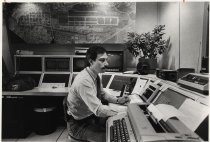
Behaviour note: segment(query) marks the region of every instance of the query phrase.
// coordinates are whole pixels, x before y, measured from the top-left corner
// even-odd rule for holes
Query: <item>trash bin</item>
[[[46,135],[51,133],[55,131],[56,129],[56,114],[55,109],[56,111],[55,107],[48,107],[46,108],[35,108],[33,109],[34,117],[34,130],[36,134],[41,135]]]

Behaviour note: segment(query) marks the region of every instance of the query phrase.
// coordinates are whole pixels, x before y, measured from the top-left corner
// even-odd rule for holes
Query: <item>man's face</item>
[[[108,57],[106,53],[102,54],[98,54],[96,59],[94,62],[93,60],[90,67],[93,69],[98,73],[104,73],[106,70],[107,65],[108,67],[108,62],[107,61]]]

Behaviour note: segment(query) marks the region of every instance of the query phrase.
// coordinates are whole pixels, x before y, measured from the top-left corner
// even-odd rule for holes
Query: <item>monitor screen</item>
[[[149,89],[148,87],[142,95],[143,96],[146,98],[147,101],[151,96],[153,94],[153,90]]]
[[[48,71],[69,71],[70,69],[70,65],[69,67],[70,63],[70,58],[45,58],[45,70]]]
[[[65,87],[68,87],[69,80],[70,76],[70,74],[44,74],[44,76],[42,82],[43,83],[65,83]]]
[[[108,59],[108,64],[109,64],[107,68],[107,71],[110,72],[123,72],[123,51],[107,51]]]
[[[173,106],[178,109],[183,103],[185,101],[186,97],[182,94],[181,93],[174,90],[170,88],[167,89],[158,96],[157,101],[156,99],[153,103],[155,104],[153,105],[162,104],[168,104]]]
[[[107,88],[106,87],[112,75],[104,74],[102,76],[102,82],[103,88]]]
[[[86,67],[87,67],[88,63],[87,65],[87,61],[85,57],[74,57],[73,60],[73,72],[80,72],[82,70]]]
[[[118,91],[122,91],[121,90],[124,84],[125,85],[126,84],[127,85],[132,83],[135,84],[137,80],[137,77],[124,76],[116,75],[115,75],[109,87],[109,89],[113,89]]]
[[[41,57],[16,57],[16,70],[19,71],[42,71],[42,62]]]

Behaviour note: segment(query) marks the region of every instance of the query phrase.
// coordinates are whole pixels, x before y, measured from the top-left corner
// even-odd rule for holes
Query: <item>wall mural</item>
[[[9,19],[9,29],[12,31],[26,42],[34,44],[47,43],[58,43],[62,44],[69,43],[124,43],[127,38],[127,32],[134,31],[135,29],[136,7],[136,3],[130,2],[111,2],[103,3],[99,2],[91,3],[80,3],[75,3],[20,3],[15,6]]]

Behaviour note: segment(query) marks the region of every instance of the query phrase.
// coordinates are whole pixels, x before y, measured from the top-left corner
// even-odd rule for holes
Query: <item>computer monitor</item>
[[[124,85],[135,84],[137,80],[137,77],[131,76],[117,75],[115,75],[111,81],[110,79],[111,83],[110,86],[107,88],[119,91],[121,91],[121,90],[123,86]]]
[[[70,58],[52,58],[48,57],[50,58],[45,58],[45,71],[70,71]]]
[[[110,72],[123,72],[123,51],[107,51],[108,59],[108,64],[109,64],[107,68],[107,71]]]
[[[74,57],[73,60],[73,72],[79,72],[85,68],[86,66],[87,68],[88,63],[86,59],[86,57]]]
[[[107,88],[106,87],[112,75],[110,74],[103,74],[102,77],[102,82],[103,88]]]
[[[42,58],[40,57],[16,57],[16,71],[42,71]]]
[[[44,76],[42,82],[43,83],[65,83],[65,87],[68,87],[70,76],[70,74],[44,74]]]
[[[187,97],[183,94],[180,92],[171,88],[168,88],[164,91],[158,96],[157,97],[154,101],[153,103],[154,105],[161,104],[166,104],[171,105],[178,109],[183,103]]]

